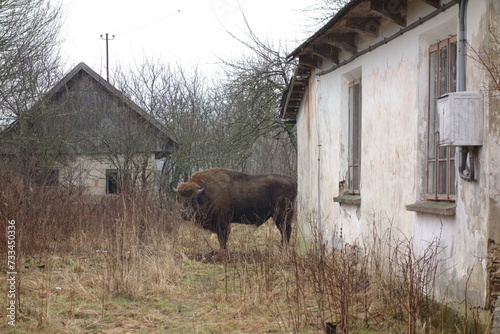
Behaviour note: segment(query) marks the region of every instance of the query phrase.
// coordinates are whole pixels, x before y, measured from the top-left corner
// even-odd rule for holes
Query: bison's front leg
[[[220,249],[226,251],[227,249],[227,242],[229,237],[230,231],[230,223],[226,223],[228,224],[220,224],[217,229],[216,233],[219,241]]]

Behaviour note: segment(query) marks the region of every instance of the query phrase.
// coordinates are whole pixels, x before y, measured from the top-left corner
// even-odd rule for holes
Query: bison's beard
[[[211,230],[209,231],[215,232],[217,223],[217,219],[211,219],[211,215],[201,211],[202,212],[197,212],[194,216],[194,223],[204,229]]]
[[[192,221],[196,224],[203,228],[207,229],[212,230],[211,226],[212,224],[212,219],[210,219],[211,215],[209,211],[202,207],[198,206],[198,208],[192,208],[189,210],[181,210],[180,214],[183,220],[188,222]]]

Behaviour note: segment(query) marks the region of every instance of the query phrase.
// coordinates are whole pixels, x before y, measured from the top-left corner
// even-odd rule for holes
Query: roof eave
[[[291,53],[287,57],[288,60],[294,59],[303,51],[335,25],[342,19],[358,4],[365,0],[352,0],[338,11],[328,22],[311,36],[298,47]]]

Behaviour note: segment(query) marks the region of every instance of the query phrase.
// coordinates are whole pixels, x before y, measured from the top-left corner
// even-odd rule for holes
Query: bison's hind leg
[[[288,199],[282,199],[277,205],[275,210],[275,214],[273,216],[275,223],[281,234],[281,240],[282,244],[289,243],[290,241],[292,230],[292,219],[294,214],[294,210],[293,203]]]

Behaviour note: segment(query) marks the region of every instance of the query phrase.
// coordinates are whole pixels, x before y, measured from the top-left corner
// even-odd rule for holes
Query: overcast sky
[[[180,61],[185,65],[196,64],[208,68],[217,62],[216,57],[237,57],[242,51],[242,46],[229,36],[226,30],[244,39],[244,29],[243,12],[252,28],[260,38],[270,37],[274,40],[290,41],[292,49],[296,47],[308,36],[304,27],[304,14],[300,12],[316,0],[142,0],[61,0],[65,14],[63,33],[63,59],[67,61],[66,72],[82,61],[104,76],[106,60],[106,43],[100,36],[108,33],[113,40],[109,40],[109,55],[110,67],[117,63],[126,64],[146,57],[168,61]]]

